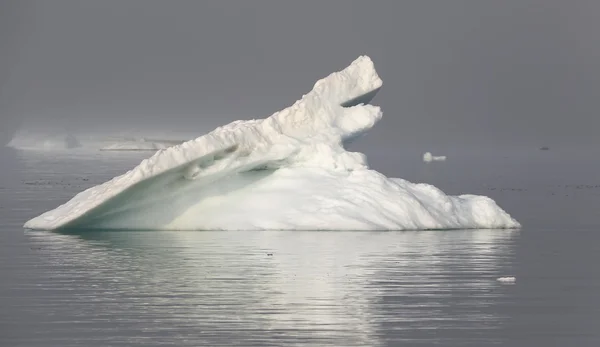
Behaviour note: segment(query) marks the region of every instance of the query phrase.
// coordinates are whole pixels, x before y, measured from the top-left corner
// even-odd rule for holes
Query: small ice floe
[[[516,278],[514,277],[500,277],[496,279],[499,282],[505,284],[512,284],[516,283]]]
[[[426,152],[423,156],[423,161],[425,162],[440,161],[444,161],[446,160],[446,156],[433,156],[430,152]]]

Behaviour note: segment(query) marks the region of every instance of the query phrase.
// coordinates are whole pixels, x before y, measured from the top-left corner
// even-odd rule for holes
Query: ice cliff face
[[[489,198],[469,195],[455,197],[447,196],[433,186],[392,179],[368,168],[364,155],[344,150],[344,143],[373,127],[382,116],[380,108],[367,104],[383,84],[370,58],[362,55],[345,69],[318,81],[312,90],[293,105],[265,119],[233,122],[196,139],[160,151],[130,171],[107,182],[82,192],[65,204],[27,222],[24,227],[36,229],[80,228],[155,229],[191,230],[208,229],[357,229],[364,230],[474,228],[512,228],[520,225]]]

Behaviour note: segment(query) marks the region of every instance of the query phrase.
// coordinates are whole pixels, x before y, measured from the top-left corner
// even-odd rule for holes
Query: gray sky
[[[576,143],[595,143],[600,123],[600,1],[528,0],[440,0],[328,1],[236,0],[101,0],[1,0],[0,5],[0,106],[2,141],[20,124],[53,124],[71,129],[102,128],[127,129],[140,120],[143,128],[198,129],[199,134],[235,119],[262,118],[294,102],[311,88],[315,80],[344,67],[362,53],[372,57],[385,85],[373,102],[383,107],[384,119],[362,142],[368,147],[429,146],[506,144],[557,145]]]

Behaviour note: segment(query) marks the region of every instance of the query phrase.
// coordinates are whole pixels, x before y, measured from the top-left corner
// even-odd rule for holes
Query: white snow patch
[[[426,152],[423,156],[423,160],[424,162],[441,161],[445,161],[447,157],[445,156],[433,156],[430,152]]]
[[[448,196],[433,186],[389,178],[369,168],[364,154],[345,151],[344,143],[373,127],[383,114],[378,107],[367,104],[383,84],[368,56],[361,56],[345,69],[318,81],[312,90],[293,105],[265,119],[232,122],[196,139],[160,151],[128,172],[105,183],[83,191],[66,203],[27,222],[24,227],[35,229],[84,228],[202,230],[207,229],[226,229],[383,230],[470,228],[516,228],[520,225],[489,198],[475,195]]]

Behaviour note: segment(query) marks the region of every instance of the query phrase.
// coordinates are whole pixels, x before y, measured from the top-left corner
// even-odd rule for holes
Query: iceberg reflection
[[[387,232],[289,232],[281,231],[243,232],[126,232],[112,231],[56,233],[37,231],[27,232],[42,260],[43,281],[34,289],[47,295],[44,305],[32,307],[41,317],[49,316],[48,324],[70,326],[73,334],[95,334],[90,325],[73,323],[103,320],[109,329],[114,329],[113,343],[127,343],[141,332],[155,336],[154,342],[179,340],[183,346],[252,343],[262,345],[301,343],[374,346],[397,342],[451,338],[451,331],[464,330],[463,338],[477,340],[477,329],[497,330],[499,341],[505,320],[497,306],[503,292],[494,290],[498,285],[496,278],[511,270],[516,231],[457,230],[453,231]]]

